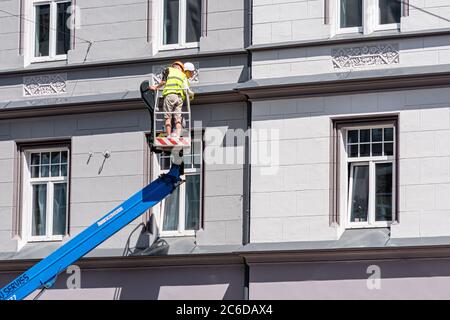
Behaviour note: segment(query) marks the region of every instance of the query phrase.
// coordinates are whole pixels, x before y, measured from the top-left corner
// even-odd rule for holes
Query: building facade
[[[449,298],[450,277],[450,204],[447,194],[450,189],[450,3],[437,0],[226,0],[89,0],[7,0],[0,3],[0,181],[0,287],[75,236],[168,169],[168,157],[152,153],[147,141],[151,128],[150,117],[140,97],[139,86],[175,60],[192,61],[200,70],[193,84],[197,96],[192,105],[194,144],[186,158],[185,183],[163,202],[112,237],[59,277],[54,289],[46,291],[40,299],[346,299]]]

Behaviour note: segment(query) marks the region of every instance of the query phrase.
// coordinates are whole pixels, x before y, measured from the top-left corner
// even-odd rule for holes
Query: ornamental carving
[[[44,96],[62,94],[66,93],[67,74],[54,74],[50,75],[41,75],[26,77],[23,78],[23,82],[24,96],[28,97],[35,96]]]
[[[359,68],[372,66],[398,64],[399,62],[399,49],[397,44],[379,44],[377,45],[371,45],[360,47],[352,47],[333,49],[332,54],[333,65],[335,69],[354,68]]]

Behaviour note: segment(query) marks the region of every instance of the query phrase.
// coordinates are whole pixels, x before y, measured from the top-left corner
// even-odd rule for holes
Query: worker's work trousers
[[[164,112],[169,112],[165,114],[165,119],[171,119],[172,113],[174,117],[176,122],[180,122],[181,123],[182,118],[181,114],[183,105],[183,100],[181,96],[176,94],[170,94],[165,97],[164,102],[164,107],[163,105]]]

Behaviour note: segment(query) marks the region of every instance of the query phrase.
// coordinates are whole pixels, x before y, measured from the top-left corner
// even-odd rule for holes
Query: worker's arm
[[[161,81],[158,85],[154,86],[150,86],[150,89],[155,91],[160,89],[165,86],[166,82],[167,81],[162,80],[164,81]]]
[[[161,81],[158,85],[154,86],[150,86],[150,89],[155,91],[160,89],[165,86],[168,76],[169,72],[169,69],[167,68],[163,71],[162,75],[162,79]]]

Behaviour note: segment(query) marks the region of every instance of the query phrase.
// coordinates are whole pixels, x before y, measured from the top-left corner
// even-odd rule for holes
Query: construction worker
[[[163,95],[164,101],[163,110],[166,112],[165,117],[165,124],[166,132],[168,137],[180,137],[182,129],[182,118],[181,114],[183,105],[186,98],[186,90],[188,90],[189,97],[192,101],[194,94],[190,89],[189,79],[194,75],[195,69],[194,65],[191,63],[187,63],[188,69],[187,71],[184,64],[181,61],[176,61],[168,68],[164,69],[162,81],[156,86],[151,86],[150,90],[158,90],[164,86]],[[172,133],[172,113],[174,113],[175,127],[175,133]]]

